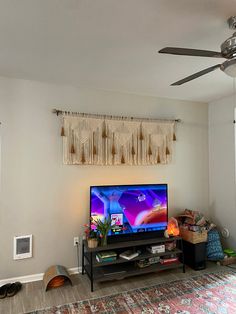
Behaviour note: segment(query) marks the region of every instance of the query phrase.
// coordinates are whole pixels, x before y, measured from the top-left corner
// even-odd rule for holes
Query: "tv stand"
[[[87,240],[83,240],[82,247],[82,274],[87,274],[91,283],[91,292],[93,292],[94,286],[94,282],[101,282],[111,280],[121,279],[132,276],[139,275],[165,270],[177,268],[182,268],[183,272],[185,272],[185,268],[183,250],[183,243],[181,237],[174,237],[166,238],[163,237],[159,238],[147,239],[113,243],[106,246],[100,246],[96,248],[89,248],[87,244]],[[178,262],[167,264],[155,263],[143,268],[137,267],[137,262],[152,257],[169,257],[174,254],[181,257]],[[146,250],[147,247],[152,245],[163,244],[174,241],[176,240],[177,245],[175,249],[171,251],[166,251],[162,253],[151,253]],[[96,254],[105,251],[116,251],[118,255],[116,260],[108,262],[98,262],[96,259]],[[131,260],[127,260],[119,257],[120,253],[129,249],[135,250],[141,250],[141,254]]]

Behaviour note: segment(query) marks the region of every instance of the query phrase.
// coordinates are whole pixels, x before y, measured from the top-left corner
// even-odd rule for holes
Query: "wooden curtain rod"
[[[96,118],[111,119],[118,119],[142,121],[154,121],[167,122],[171,122],[180,123],[181,121],[181,119],[161,119],[143,118],[132,117],[122,116],[104,115],[95,114],[83,113],[67,111],[57,110],[59,109],[53,109],[52,112],[58,116],[58,115],[62,115],[62,114],[75,116],[88,117]]]

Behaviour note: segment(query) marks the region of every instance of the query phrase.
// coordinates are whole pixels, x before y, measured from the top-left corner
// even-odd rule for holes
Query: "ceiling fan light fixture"
[[[236,77],[236,58],[233,59],[229,60],[228,60],[224,62],[221,66],[221,70],[229,76],[232,77]]]

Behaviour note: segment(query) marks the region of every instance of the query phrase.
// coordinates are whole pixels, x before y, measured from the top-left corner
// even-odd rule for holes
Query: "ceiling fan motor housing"
[[[231,16],[228,20],[228,24],[230,29],[236,30],[236,16]]]
[[[221,46],[221,50],[222,56],[228,59],[235,57],[236,57],[236,31],[232,36],[224,41]]]

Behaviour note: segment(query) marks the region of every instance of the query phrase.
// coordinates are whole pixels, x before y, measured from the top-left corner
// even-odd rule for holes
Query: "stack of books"
[[[117,253],[114,251],[103,251],[105,252],[100,252],[96,254],[96,260],[99,262],[111,262],[116,260],[117,258]]]

